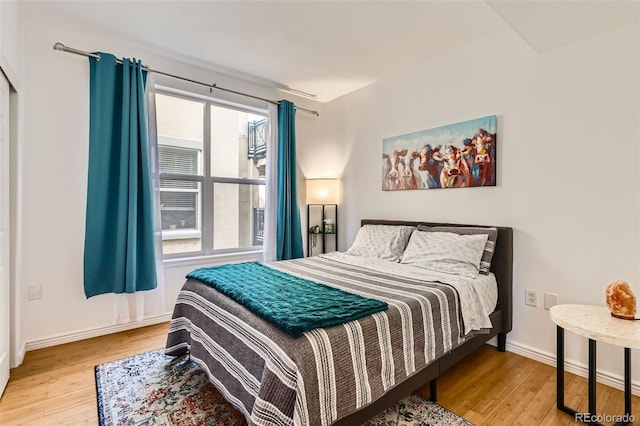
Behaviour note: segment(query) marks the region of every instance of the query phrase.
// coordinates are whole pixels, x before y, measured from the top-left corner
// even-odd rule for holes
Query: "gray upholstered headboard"
[[[496,310],[502,310],[502,328],[505,333],[511,331],[512,327],[512,305],[513,291],[512,287],[513,279],[513,230],[509,227],[494,226],[498,231],[498,235],[495,249],[491,264],[491,271],[495,274],[498,286],[498,301]],[[422,224],[430,226],[466,226],[491,227],[483,225],[476,225],[441,223],[387,220],[363,219],[360,225],[371,224],[404,225],[415,226]]]

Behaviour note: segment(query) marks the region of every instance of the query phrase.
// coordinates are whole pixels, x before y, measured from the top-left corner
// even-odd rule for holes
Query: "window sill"
[[[189,255],[173,258],[164,259],[163,264],[167,266],[201,265],[205,263],[218,264],[229,261],[248,260],[246,261],[261,259],[263,253],[262,249],[242,249],[244,250],[217,254],[201,255]]]
[[[201,231],[193,229],[177,230],[169,229],[171,230],[162,230],[162,240],[164,241],[168,240],[187,239],[197,239],[201,238]]]

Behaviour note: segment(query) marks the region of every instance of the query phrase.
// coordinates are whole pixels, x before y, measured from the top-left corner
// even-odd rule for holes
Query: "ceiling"
[[[73,23],[74,28],[122,38],[221,72],[238,75],[266,85],[293,88],[317,95],[319,101],[326,102],[358,89],[411,66],[503,29],[510,28],[536,52],[542,53],[640,21],[640,1],[594,0],[550,1],[501,0],[433,1],[225,1],[111,1],[22,1],[21,6]]]

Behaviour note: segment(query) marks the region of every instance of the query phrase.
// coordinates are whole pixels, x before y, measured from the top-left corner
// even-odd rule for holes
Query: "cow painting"
[[[490,116],[389,138],[383,139],[382,168],[382,189],[386,191],[422,189],[496,186],[496,162],[497,116]]]

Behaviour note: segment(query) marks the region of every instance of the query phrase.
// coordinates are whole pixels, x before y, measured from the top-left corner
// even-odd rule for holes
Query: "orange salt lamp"
[[[636,299],[629,285],[625,281],[619,280],[609,285],[606,290],[606,301],[612,316],[619,318],[632,320],[635,319],[636,309]]]

